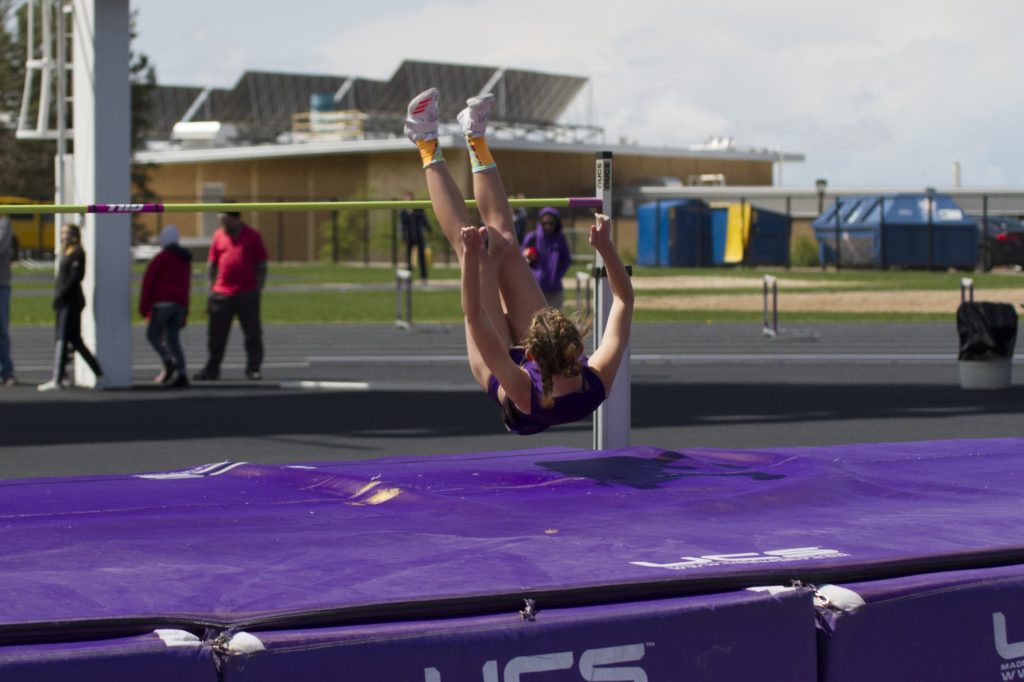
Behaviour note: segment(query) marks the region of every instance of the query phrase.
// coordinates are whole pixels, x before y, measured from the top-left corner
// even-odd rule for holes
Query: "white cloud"
[[[387,79],[403,59],[486,64],[583,75],[592,79],[595,122],[606,127],[609,141],[624,137],[654,146],[693,144],[713,135],[732,135],[740,145],[775,146],[807,154],[807,162],[786,168],[786,184],[812,184],[815,177],[827,177],[832,184],[948,185],[952,161],[960,160],[965,184],[1024,184],[1023,143],[1017,130],[1024,94],[1017,86],[1020,64],[1016,35],[1024,17],[1024,4],[1016,0],[863,0],[857,4],[803,0],[690,2],[674,0],[586,3],[581,0],[465,0],[417,4],[408,0],[353,7],[325,0],[309,0],[295,19],[271,3],[235,0],[204,4],[178,0],[183,18],[194,3],[203,21],[180,21],[193,32],[181,36],[176,50],[151,50],[160,75],[173,64],[174,73],[190,74],[187,82],[231,84],[245,68],[334,73]],[[245,10],[230,20],[219,16],[222,4]],[[217,28],[206,34],[196,26]]]

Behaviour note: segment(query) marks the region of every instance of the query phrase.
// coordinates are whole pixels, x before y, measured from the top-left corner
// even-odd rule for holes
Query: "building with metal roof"
[[[590,119],[590,107],[579,101],[589,93],[589,78],[489,66],[403,61],[387,81],[337,75],[246,72],[231,89],[158,86],[154,95],[156,116],[146,134],[149,149],[135,153],[135,162],[149,166],[150,188],[166,202],[267,201],[307,201],[337,198],[396,198],[406,191],[426,195],[417,154],[401,131],[409,99],[432,85],[443,91],[440,140],[456,181],[467,195],[473,187],[468,158],[455,117],[467,98],[489,91],[497,95],[488,135],[508,191],[533,197],[591,195],[594,191],[594,153],[604,150],[614,152],[616,188],[623,189],[652,183],[770,186],[782,163],[803,161],[803,155],[774,149],[738,147],[731,138],[683,148],[605,142],[603,128]],[[310,260],[323,251],[322,215],[276,215],[263,213],[248,217],[255,228],[272,220],[275,237],[267,241],[273,259]],[[185,235],[207,236],[216,225],[214,216],[195,215],[177,220]],[[628,213],[619,224],[625,229],[624,248],[633,240]],[[582,109],[589,113],[580,121],[569,120]],[[156,232],[160,218],[144,218]]]
[[[571,125],[561,120],[566,111],[587,84],[588,78],[485,66],[403,61],[388,81],[381,81],[345,76],[247,71],[231,89],[161,86],[154,87],[155,117],[145,135],[156,144],[173,140],[175,124],[214,120],[231,124],[237,131],[236,144],[256,144],[289,139],[294,130],[294,116],[310,111],[315,100],[328,100],[331,110],[360,112],[365,115],[361,136],[369,139],[399,136],[407,104],[412,97],[428,87],[438,87],[445,94],[440,114],[442,120],[453,121],[466,99],[482,92],[495,92],[498,102],[491,119],[497,130],[526,132],[549,129],[577,129],[592,140],[602,134],[601,128],[591,125]]]

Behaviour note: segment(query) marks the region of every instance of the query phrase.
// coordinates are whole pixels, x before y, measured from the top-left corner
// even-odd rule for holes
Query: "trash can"
[[[961,387],[965,389],[1008,389],[1012,380],[1012,358],[1016,341],[1018,321],[1014,307],[1007,303],[977,302],[970,301],[961,303],[957,311],[957,327],[960,340],[958,362]]]

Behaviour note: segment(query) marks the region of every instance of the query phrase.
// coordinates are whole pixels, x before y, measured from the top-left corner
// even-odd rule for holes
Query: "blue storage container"
[[[711,247],[711,264],[716,265],[726,265],[726,251],[729,223],[729,211],[727,205],[712,206],[710,217]]]
[[[641,204],[637,210],[638,232],[637,261],[639,265],[654,266],[691,267],[712,264],[711,254],[712,250],[710,224],[710,211],[707,204],[699,200],[667,200]]]
[[[836,235],[838,230],[841,261],[843,265],[954,268],[971,269],[976,265],[978,234],[977,223],[963,212],[953,199],[947,195],[933,194],[933,205],[929,211],[929,195],[922,193],[845,197],[832,204],[813,224],[823,263],[836,263]],[[929,240],[931,244],[931,256],[929,260]]]
[[[791,230],[791,219],[784,214],[755,207],[748,204],[723,204],[713,206],[711,210],[711,254],[713,265],[788,265]],[[736,233],[730,236],[730,229]],[[733,248],[728,248],[731,241]]]
[[[745,264],[750,265],[789,265],[789,250],[791,231],[791,221],[788,215],[754,207],[751,216],[749,238],[745,255]]]

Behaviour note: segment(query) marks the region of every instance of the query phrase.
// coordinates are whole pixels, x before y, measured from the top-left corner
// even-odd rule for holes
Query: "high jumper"
[[[417,95],[408,105],[405,132],[419,149],[432,208],[461,266],[462,299],[470,370],[481,387],[501,406],[506,429],[524,435],[538,433],[554,425],[577,421],[590,415],[606,399],[629,344],[634,300],[631,280],[611,241],[610,218],[599,213],[590,229],[589,242],[603,260],[613,298],[600,345],[588,359],[582,343],[590,324],[582,328],[558,309],[549,307],[521,252],[514,228],[512,211],[496,164],[488,148],[485,133],[494,98],[490,93],[471,98],[457,117],[467,141],[473,172],[473,192],[484,227],[471,226],[465,201],[444,160],[438,139],[439,91],[433,87]]]

